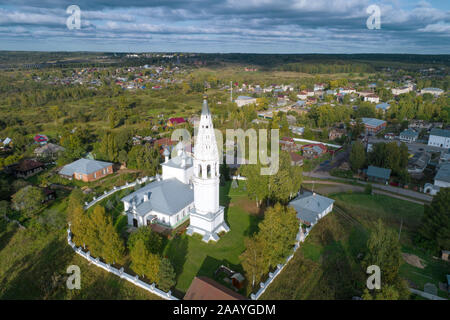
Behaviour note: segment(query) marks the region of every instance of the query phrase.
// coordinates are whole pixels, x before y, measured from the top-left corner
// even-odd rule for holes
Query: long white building
[[[434,146],[442,148],[450,148],[450,130],[446,130],[435,128],[433,128],[430,132],[428,143],[429,146]]]

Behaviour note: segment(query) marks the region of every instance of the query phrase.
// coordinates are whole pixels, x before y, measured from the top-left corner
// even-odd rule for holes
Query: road
[[[431,202],[433,198],[432,196],[422,193],[407,189],[395,187],[389,185],[385,185],[374,183],[372,184],[373,189],[383,190],[389,195],[395,194],[395,195],[408,197],[416,199],[423,202]],[[357,182],[364,185],[369,182],[364,181],[348,179],[341,178],[332,176],[327,173],[319,171],[321,172],[304,172],[304,176],[311,178],[323,179],[334,180],[342,180],[350,182]]]

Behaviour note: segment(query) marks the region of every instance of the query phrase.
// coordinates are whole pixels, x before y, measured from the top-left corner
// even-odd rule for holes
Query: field
[[[382,195],[369,195],[361,193],[340,193],[329,196],[337,201],[335,205],[342,210],[336,209],[314,226],[309,236],[280,275],[263,294],[262,299],[350,299],[354,296],[360,296],[365,285],[366,275],[360,264],[360,259],[365,249],[365,245],[371,230],[378,218],[382,219],[386,226],[398,232],[402,223],[402,229],[400,239],[403,252],[417,255],[424,260],[426,267],[422,269],[413,266],[405,262],[401,267],[400,272],[401,276],[408,281],[410,286],[423,290],[423,285],[428,282],[438,285],[439,281],[444,282],[446,273],[450,273],[450,266],[431,257],[412,245],[412,232],[417,226],[423,213],[423,206],[416,204]],[[439,290],[438,295],[448,297],[445,292]]]

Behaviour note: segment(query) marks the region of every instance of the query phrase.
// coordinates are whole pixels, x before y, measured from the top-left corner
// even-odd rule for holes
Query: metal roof
[[[370,176],[378,178],[386,179],[390,179],[391,169],[382,168],[374,166],[369,166],[366,172],[367,175]]]
[[[387,122],[384,121],[379,119],[373,118],[362,118],[362,122],[366,125],[373,127],[377,127]]]
[[[157,181],[151,183],[128,195],[121,199],[121,201],[128,202],[132,205],[136,203],[136,211],[139,215],[144,216],[152,210],[164,214],[172,215],[177,213],[194,201],[194,193],[189,184],[185,184],[174,178],[165,180]],[[144,195],[148,195],[148,200],[144,202]]]
[[[303,221],[310,223],[315,222],[319,215],[321,213],[334,203],[334,200],[323,196],[318,194],[314,194],[308,190],[303,192],[288,204],[295,209],[297,213],[297,217]]]
[[[450,138],[450,130],[446,130],[437,128],[433,128],[430,132],[430,136],[435,135],[433,136],[438,136],[443,137]]]
[[[87,159],[82,158],[63,167],[59,172],[61,175],[71,176],[75,173],[86,174],[90,174],[98,171],[108,167],[112,165],[112,163],[95,160]]]
[[[442,163],[434,179],[435,180],[443,181],[446,182],[450,183],[450,163]]]

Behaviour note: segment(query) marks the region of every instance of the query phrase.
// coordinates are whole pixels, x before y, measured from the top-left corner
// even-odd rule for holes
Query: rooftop
[[[391,169],[382,168],[374,166],[369,166],[366,172],[367,176],[376,177],[376,178],[389,179],[389,177],[390,179]]]
[[[377,127],[382,125],[387,122],[382,120],[374,118],[362,118],[362,120],[363,124],[369,126],[373,127]]]
[[[450,163],[442,163],[434,179],[435,180],[443,181],[446,182],[450,183]]]
[[[288,204],[296,210],[298,218],[305,222],[311,223],[316,221],[320,213],[321,213],[334,203],[334,200],[323,196],[318,194],[313,193],[309,191],[305,191],[298,196]]]
[[[90,174],[98,171],[108,167],[112,165],[112,163],[95,160],[87,159],[82,158],[71,163],[63,167],[59,172],[61,174],[67,176],[71,176],[75,173],[84,174]]]
[[[437,128],[433,128],[430,132],[430,137],[431,135],[443,137],[450,138],[450,130],[441,129]]]
[[[136,204],[136,210],[139,215],[143,216],[153,210],[162,213],[171,215],[177,213],[194,201],[194,193],[190,186],[181,182],[175,178],[158,181],[153,182],[122,198],[121,201],[129,202],[132,204]],[[144,202],[144,195],[148,195],[148,200]]]
[[[186,300],[245,300],[247,299],[243,296],[207,277],[200,276],[194,278],[186,294],[183,299]]]

